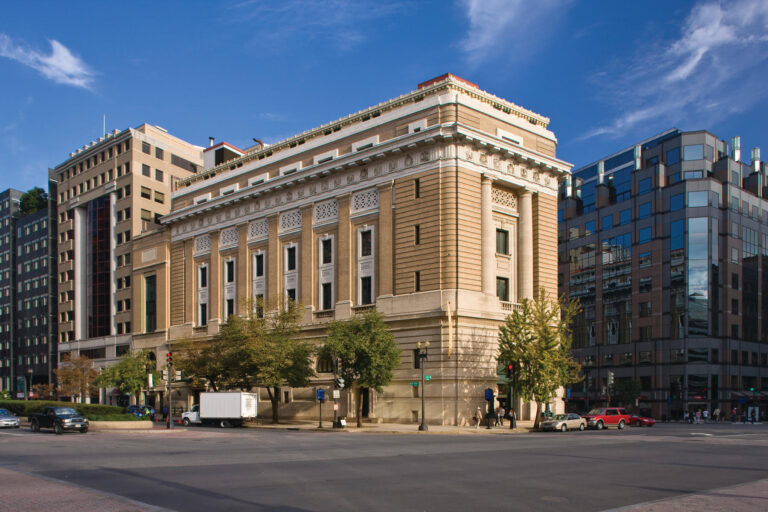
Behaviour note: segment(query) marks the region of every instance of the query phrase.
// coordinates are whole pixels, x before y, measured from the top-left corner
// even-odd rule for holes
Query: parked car
[[[577,429],[581,431],[585,430],[587,424],[586,420],[577,414],[573,413],[568,413],[566,414],[558,414],[542,422],[541,427],[543,431],[554,430],[564,432],[571,429]]]
[[[129,405],[126,409],[126,413],[132,414],[140,418],[147,417],[154,421],[155,417],[155,410],[149,406],[143,405]]]
[[[597,408],[593,409],[587,414],[582,417],[587,420],[588,427],[600,430],[611,427],[615,427],[621,430],[630,424],[631,417],[624,408],[614,407],[608,407],[606,408]]]
[[[76,430],[82,433],[86,433],[89,427],[89,423],[88,419],[79,414],[74,408],[64,407],[46,406],[42,413],[35,413],[29,414],[30,429],[34,432],[39,432],[41,428],[52,428],[57,435],[63,434],[64,430]]]
[[[0,428],[20,428],[20,421],[18,417],[8,410],[0,407]]]
[[[656,420],[652,418],[635,415],[631,415],[630,426],[646,426],[651,427],[656,424]]]

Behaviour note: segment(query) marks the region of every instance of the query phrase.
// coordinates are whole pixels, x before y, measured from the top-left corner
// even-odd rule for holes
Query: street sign
[[[322,401],[325,400],[325,390],[321,388],[318,388],[317,391],[317,399],[318,401]]]
[[[333,398],[335,399],[339,399],[340,397],[340,391],[338,389],[334,389],[336,390],[333,390]]]
[[[491,388],[487,388],[485,391],[485,400],[493,400],[494,396],[493,394],[493,390]]]
[[[738,403],[743,404],[745,404],[747,402],[746,397],[739,397],[738,399]]]
[[[417,387],[419,386],[419,382],[417,381],[411,381],[410,384],[410,386]]]
[[[340,410],[339,409],[339,405],[338,404],[334,404],[333,406],[333,410],[336,411]]]
[[[432,376],[430,375],[424,375],[424,380],[426,381],[430,381]]]
[[[571,388],[567,387],[569,388],[566,388],[566,398],[570,399],[571,397]]]

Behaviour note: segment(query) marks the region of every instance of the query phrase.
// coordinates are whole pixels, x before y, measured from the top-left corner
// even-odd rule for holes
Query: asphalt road
[[[135,434],[99,433],[54,435],[49,433],[33,434],[23,430],[0,431],[0,467],[57,480],[173,510],[196,511],[322,511],[401,510],[405,511],[498,510],[605,510],[685,494],[751,482],[768,477],[768,425],[658,425],[652,428],[579,432],[512,435],[430,435],[279,431],[246,429],[219,430],[198,428],[182,431]]]

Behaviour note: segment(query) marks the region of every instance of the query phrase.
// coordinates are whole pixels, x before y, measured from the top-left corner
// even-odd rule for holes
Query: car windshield
[[[597,408],[593,409],[587,414],[592,415],[599,415],[603,413],[603,409]]]
[[[556,420],[563,420],[567,419],[567,416],[564,414],[557,414],[559,415],[555,415],[553,419]]]
[[[66,414],[70,414],[74,415],[78,413],[73,408],[63,407],[56,407],[55,410],[56,414],[60,414],[62,415]]]

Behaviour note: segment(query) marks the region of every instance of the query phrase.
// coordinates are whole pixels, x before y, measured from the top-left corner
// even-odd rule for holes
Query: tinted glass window
[[[602,218],[602,228],[603,230],[610,229],[613,227],[613,219],[612,215],[609,215]]]
[[[688,145],[683,147],[683,160],[700,160],[704,158],[704,145]]]
[[[641,219],[645,218],[650,217],[651,213],[651,202],[645,202],[647,203],[640,204],[638,207],[638,218]]]
[[[676,211],[680,210],[684,208],[684,194],[675,194],[670,197],[670,211]]]
[[[595,232],[595,222],[593,221],[589,221],[585,223],[585,236],[590,235]]]
[[[639,230],[638,235],[638,243],[643,243],[650,242],[651,240],[652,233],[651,232],[651,227],[647,227]]]
[[[695,192],[688,192],[688,207],[699,207],[708,205],[708,191],[697,191]]]
[[[666,154],[666,166],[670,166],[680,162],[680,148],[679,147],[668,150]]]
[[[639,194],[643,194],[651,191],[652,185],[652,183],[651,178],[647,178],[640,180],[638,184],[638,192]]]
[[[622,225],[628,224],[631,220],[631,209],[625,209],[627,210],[622,210],[620,213],[620,219],[619,224]]]

